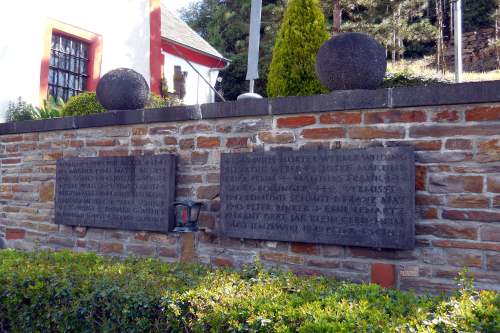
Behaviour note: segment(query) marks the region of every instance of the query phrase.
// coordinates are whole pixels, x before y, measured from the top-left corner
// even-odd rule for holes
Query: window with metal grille
[[[52,34],[50,62],[49,67],[48,90],[48,95],[52,95],[57,100],[59,97],[66,101],[72,96],[76,95],[86,90],[88,74],[88,44],[81,41],[57,34]]]

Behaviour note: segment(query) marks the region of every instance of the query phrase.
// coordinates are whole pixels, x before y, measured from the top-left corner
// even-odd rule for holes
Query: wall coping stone
[[[500,80],[495,81],[477,82],[443,85],[436,85],[379,89],[375,90],[355,90],[335,91],[328,94],[311,96],[298,96],[263,99],[233,101],[200,105],[182,106],[142,110],[111,111],[90,115],[6,123],[0,123],[0,135],[98,127],[180,121],[239,117],[277,115],[348,110],[363,110],[389,108],[469,104],[493,102],[500,102]]]

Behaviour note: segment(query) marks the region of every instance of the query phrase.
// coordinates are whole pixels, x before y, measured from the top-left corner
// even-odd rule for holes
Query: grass
[[[430,56],[419,59],[407,59],[399,61],[394,65],[390,62],[388,62],[388,72],[392,73],[404,71],[423,77],[454,82],[454,77],[455,75],[453,71],[446,71],[444,74],[438,71],[432,66],[433,58]],[[493,70],[495,71],[481,72],[463,72],[463,82],[476,82],[485,81],[500,80],[500,70]]]

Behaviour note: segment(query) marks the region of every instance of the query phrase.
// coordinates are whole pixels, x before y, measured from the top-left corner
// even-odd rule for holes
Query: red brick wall
[[[481,288],[500,288],[500,104],[437,107],[308,113],[279,116],[245,117],[121,126],[22,134],[0,135],[0,236],[8,247],[30,250],[36,247],[57,249],[62,248],[123,256],[129,254],[158,257],[169,261],[192,260],[223,266],[240,266],[259,258],[267,266],[278,266],[303,274],[322,274],[355,281],[374,281],[385,285],[420,291],[448,290],[454,287],[454,278],[463,267],[468,267]],[[331,149],[399,145],[412,145],[416,151],[416,217],[417,247],[411,251],[378,250],[366,248],[233,239],[217,236],[219,200],[210,200],[219,190],[219,165],[221,152],[245,152],[279,149]],[[54,201],[55,161],[63,157],[121,156],[163,153],[178,154],[177,197],[204,201],[206,205],[200,217],[201,226],[206,229],[193,237],[158,233],[76,228],[54,225]]]

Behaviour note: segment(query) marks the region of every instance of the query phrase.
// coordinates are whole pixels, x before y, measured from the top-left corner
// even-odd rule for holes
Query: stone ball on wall
[[[108,110],[122,110],[143,109],[149,98],[149,87],[144,77],[139,73],[131,69],[125,68],[118,68],[108,72],[99,80],[96,91],[96,96],[99,102]]]
[[[384,47],[373,38],[365,34],[359,33],[344,33],[333,37],[322,45],[317,55],[316,64],[316,72],[319,79],[323,85],[331,90],[364,89],[374,89],[381,86],[387,67],[386,52]]]

